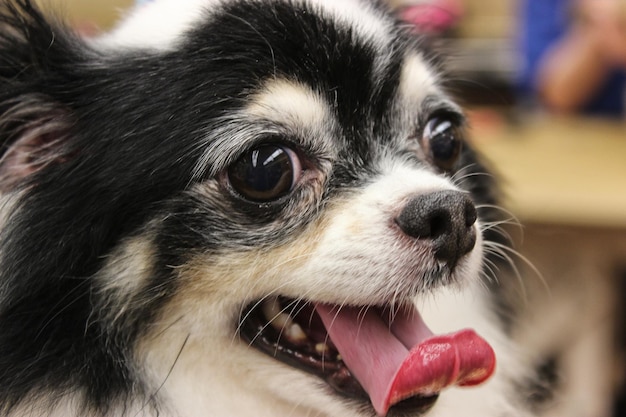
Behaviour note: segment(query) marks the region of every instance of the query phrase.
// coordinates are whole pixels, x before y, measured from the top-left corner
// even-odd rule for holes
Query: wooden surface
[[[626,122],[617,121],[559,118],[546,116],[514,126],[504,124],[495,128],[479,128],[472,131],[472,140],[499,174],[505,195],[505,205],[523,221],[545,223],[626,228]]]

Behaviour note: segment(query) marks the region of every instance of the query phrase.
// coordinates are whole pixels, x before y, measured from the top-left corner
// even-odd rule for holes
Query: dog
[[[382,4],[363,0],[158,0],[135,8],[113,31],[84,39],[27,0],[5,0],[0,7],[1,268],[0,289],[0,414],[4,416],[347,416],[533,416],[536,412],[526,388],[534,378],[507,333],[504,304],[497,291],[506,278],[506,240],[498,234],[497,187],[476,153],[463,141],[467,118],[448,92],[440,60],[424,39],[397,20]]]

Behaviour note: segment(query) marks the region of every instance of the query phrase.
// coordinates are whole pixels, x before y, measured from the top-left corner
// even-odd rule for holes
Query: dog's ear
[[[0,192],[11,190],[24,183],[36,173],[50,164],[61,163],[67,159],[69,154],[66,148],[66,142],[70,129],[67,115],[54,103],[44,101],[35,97],[20,97],[14,106],[4,111],[0,117],[0,137],[2,141],[2,148],[0,152]]]
[[[28,0],[3,0],[0,4],[0,192],[10,190],[23,183],[34,174],[50,164],[62,162],[67,159],[66,142],[70,131],[69,110],[54,97],[56,81],[59,66],[68,66],[71,59],[64,51],[70,50],[65,44],[70,40],[62,26],[50,24],[40,11]]]

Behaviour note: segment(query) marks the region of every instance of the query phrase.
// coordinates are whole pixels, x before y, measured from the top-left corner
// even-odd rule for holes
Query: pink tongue
[[[413,396],[431,396],[451,385],[467,386],[483,383],[495,370],[495,355],[488,343],[471,330],[466,329],[453,334],[436,336],[429,330],[416,309],[406,309],[395,315],[391,324],[372,309],[365,309],[317,304],[316,310],[323,322],[333,343],[338,350],[348,368],[369,395],[373,406],[379,415],[384,416],[392,405]]]

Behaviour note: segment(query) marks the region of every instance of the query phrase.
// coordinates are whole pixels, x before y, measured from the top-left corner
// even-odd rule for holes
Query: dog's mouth
[[[423,321],[417,309],[412,306],[397,308],[374,306],[343,306],[294,300],[282,297],[275,297],[251,304],[243,313],[240,324],[240,337],[254,347],[293,367],[319,376],[341,395],[369,400],[379,416],[386,415],[391,407],[425,412],[435,404],[441,390],[452,385],[465,386],[478,385],[490,377],[495,368],[495,355],[490,345],[473,331],[468,329],[445,335],[434,335]]]

